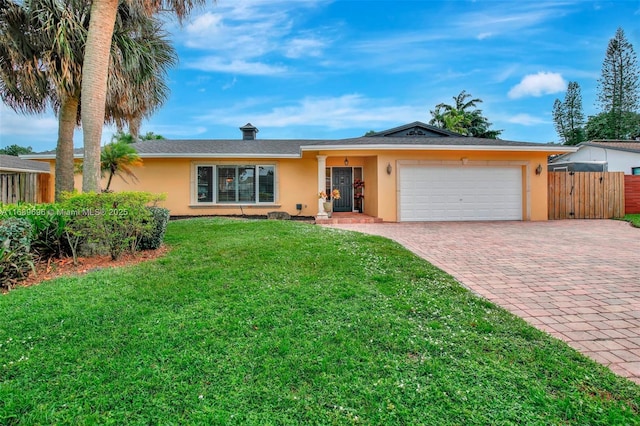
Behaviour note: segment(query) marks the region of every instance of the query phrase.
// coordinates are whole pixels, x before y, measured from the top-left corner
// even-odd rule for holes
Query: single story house
[[[33,202],[45,202],[49,200],[49,165],[40,161],[25,160],[15,156],[5,155],[0,155],[0,203]]]
[[[577,145],[577,151],[564,154],[557,157],[550,161],[548,167],[549,171],[597,171],[624,172],[625,175],[640,175],[640,141],[620,140],[595,140],[593,141],[583,142]]]
[[[217,215],[264,215],[272,211],[283,211],[295,216],[322,216],[324,211],[318,193],[339,189],[342,198],[333,201],[333,211],[351,211],[362,202],[363,213],[387,221],[547,220],[547,159],[549,155],[573,152],[576,147],[467,137],[420,122],[412,123],[361,137],[333,140],[276,140],[255,138],[259,130],[249,123],[241,128],[242,137],[235,140],[157,140],[137,142],[134,146],[145,163],[134,171],[139,180],[135,183],[114,179],[113,190],[138,190],[168,194],[164,204],[174,216]],[[49,161],[53,170],[55,152],[23,156],[27,158]],[[364,188],[353,189],[356,181],[364,181]],[[77,179],[76,188],[82,187]]]

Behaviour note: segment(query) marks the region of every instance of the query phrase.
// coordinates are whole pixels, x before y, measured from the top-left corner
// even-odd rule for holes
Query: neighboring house
[[[50,188],[49,179],[50,165],[39,161],[35,161],[25,160],[15,156],[4,155],[0,155],[0,203],[33,202],[39,202],[48,201],[50,197],[48,192]]]
[[[319,191],[340,190],[342,197],[334,202],[333,211],[352,211],[356,205],[352,183],[357,179],[365,181],[363,213],[391,222],[407,221],[480,220],[547,220],[547,178],[545,166],[549,155],[573,152],[576,147],[466,137],[419,122],[415,122],[368,136],[335,140],[280,140],[256,139],[257,129],[250,124],[242,127],[242,139],[232,140],[158,140],[137,142],[135,146],[145,165],[134,170],[139,182],[127,184],[116,178],[111,186],[116,190],[139,190],[168,194],[164,204],[174,216],[247,214],[262,215],[272,211],[284,211],[292,215],[315,216],[322,212],[322,200],[317,199]],[[23,156],[32,159],[55,161],[55,152]],[[76,188],[82,187],[77,179]]]
[[[640,175],[640,141],[599,140],[584,142],[577,145],[578,151],[569,153],[557,157],[550,161],[548,167],[549,171],[598,171],[623,172],[627,175]]]

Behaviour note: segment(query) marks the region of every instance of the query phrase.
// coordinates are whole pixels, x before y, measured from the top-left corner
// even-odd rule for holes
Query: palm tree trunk
[[[129,132],[132,137],[134,143],[139,141],[139,132],[142,118],[138,116],[129,119],[128,126]]]
[[[82,72],[81,115],[84,143],[83,179],[82,192],[99,192],[101,172],[100,167],[101,140],[104,121],[108,74],[110,58],[111,44],[118,6],[118,0],[94,0],[91,7],[89,28],[85,48],[85,53]]]
[[[79,101],[78,97],[68,97],[62,100],[59,115],[58,142],[57,140],[55,171],[55,200],[59,201],[61,192],[71,192],[74,188],[74,166],[73,143],[73,134],[76,126]]]

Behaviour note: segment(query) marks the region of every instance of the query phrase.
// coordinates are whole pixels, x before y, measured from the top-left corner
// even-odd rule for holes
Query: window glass
[[[273,166],[259,166],[259,202],[275,202],[275,188],[274,177],[275,171]]]
[[[275,199],[275,166],[237,165],[221,165],[217,166],[196,166],[197,180],[196,185],[197,203],[273,203]]]
[[[640,175],[640,167],[633,167],[632,170],[632,175]]]
[[[218,186],[217,202],[236,202],[236,190],[237,178],[236,174],[237,170],[236,166],[217,166],[218,173],[217,174],[218,181],[217,188]]]
[[[238,197],[236,201],[245,202],[249,201],[254,203],[255,199],[255,180],[254,176],[255,172],[255,166],[242,166],[238,168]]]
[[[213,202],[213,167],[209,166],[201,166],[197,168],[197,198],[198,202]]]

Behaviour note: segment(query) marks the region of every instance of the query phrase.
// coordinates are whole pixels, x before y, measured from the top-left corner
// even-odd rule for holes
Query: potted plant
[[[363,204],[364,194],[363,192],[365,184],[363,180],[357,179],[353,182],[354,193],[355,207],[359,213],[363,213]]]
[[[322,199],[324,211],[327,213],[328,217],[332,217],[332,202],[334,199],[337,200],[341,198],[340,191],[336,188],[334,188],[330,196],[324,191],[318,192],[318,199]]]

